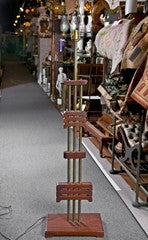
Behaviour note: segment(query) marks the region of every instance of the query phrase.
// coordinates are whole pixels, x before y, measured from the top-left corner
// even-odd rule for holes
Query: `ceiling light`
[[[26,9],[25,12],[27,14],[31,11],[28,9]]]
[[[61,6],[64,6],[65,4],[63,0],[61,3]]]
[[[20,11],[23,12],[24,11],[23,7],[20,7]]]

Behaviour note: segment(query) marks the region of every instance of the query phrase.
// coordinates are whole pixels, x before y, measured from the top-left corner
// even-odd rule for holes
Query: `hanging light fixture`
[[[63,0],[61,3],[61,6],[65,6],[65,2]]]
[[[23,12],[24,10],[24,8],[22,7],[20,7],[20,11]]]

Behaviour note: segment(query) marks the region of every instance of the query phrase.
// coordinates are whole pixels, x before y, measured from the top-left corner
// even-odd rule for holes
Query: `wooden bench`
[[[103,157],[102,155],[103,147],[105,144],[113,142],[112,141],[112,137],[107,136],[102,132],[98,129],[92,124],[90,122],[86,121],[86,123],[84,125],[84,130],[88,132],[94,136],[98,141],[100,146],[99,150],[100,152],[100,156]]]
[[[99,118],[98,119],[96,122],[97,126],[99,126],[104,134],[107,136],[111,136],[109,135],[113,136],[113,131],[111,129],[111,124],[115,123],[114,122],[114,121],[111,115],[107,114],[108,113],[103,112],[102,116]]]

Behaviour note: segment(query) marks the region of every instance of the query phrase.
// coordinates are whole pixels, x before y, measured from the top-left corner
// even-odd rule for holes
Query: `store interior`
[[[0,202],[0,221],[2,225],[0,229],[0,239],[16,240],[20,239],[33,240],[48,238],[63,239],[94,239],[94,237],[102,238],[106,240],[141,240],[147,239],[148,229],[147,223],[148,215],[148,93],[148,0],[128,0],[124,1],[114,0],[23,0],[14,4],[13,14],[9,26],[4,25],[0,16],[0,99],[1,159],[2,170],[0,180],[0,194],[2,188],[2,203]],[[128,223],[131,229],[123,236]],[[19,192],[22,192],[23,199],[18,201]],[[38,205],[42,208],[32,215]],[[17,211],[13,213],[11,205],[15,206]],[[23,186],[26,192],[33,196],[28,197],[23,190]],[[102,206],[104,196],[106,208]],[[123,211],[131,215],[127,218]],[[18,184],[20,176],[22,187]],[[36,231],[38,225],[43,229]],[[19,214],[23,214],[24,223]],[[7,171],[9,176],[5,182]],[[40,189],[35,185],[39,182]],[[38,159],[35,163],[34,155]],[[111,215],[107,221],[107,214]],[[122,230],[122,217],[124,221]],[[139,233],[135,232],[137,227]],[[113,207],[114,214],[111,213]]]

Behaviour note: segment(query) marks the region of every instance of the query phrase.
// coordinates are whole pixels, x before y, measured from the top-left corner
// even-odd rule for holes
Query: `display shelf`
[[[100,75],[89,74],[91,75],[85,74],[78,74],[78,77],[87,78],[91,78],[102,77],[101,73]]]
[[[82,99],[90,100],[88,99],[92,100],[90,99],[95,100],[100,100],[100,96],[83,96]]]

